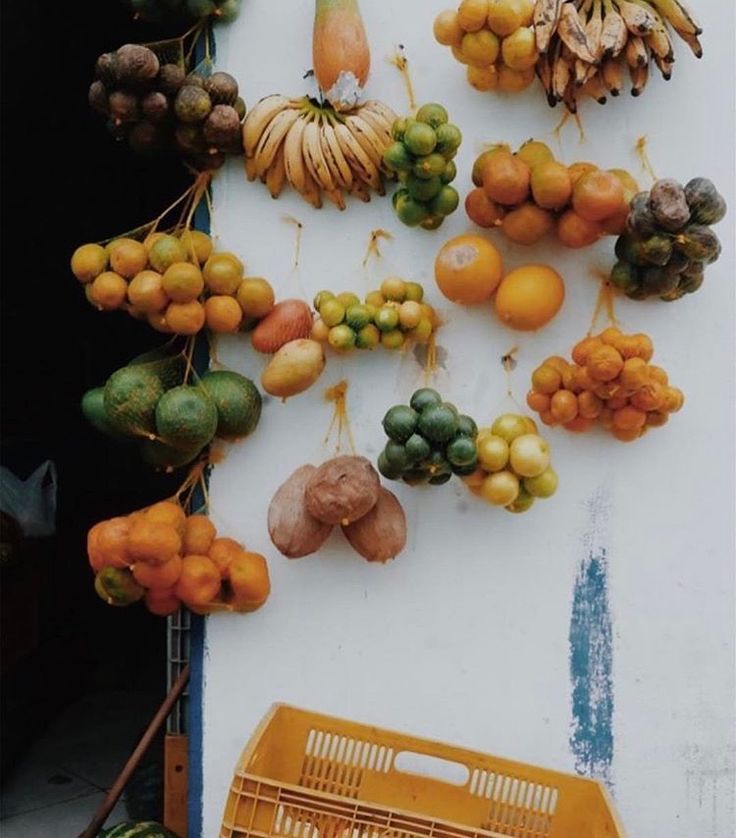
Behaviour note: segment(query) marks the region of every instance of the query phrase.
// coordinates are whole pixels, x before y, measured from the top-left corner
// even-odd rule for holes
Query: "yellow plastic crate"
[[[605,788],[598,782],[280,705],[273,706],[241,755],[228,798],[220,836],[226,838],[281,836],[288,838],[556,838],[625,838]]]

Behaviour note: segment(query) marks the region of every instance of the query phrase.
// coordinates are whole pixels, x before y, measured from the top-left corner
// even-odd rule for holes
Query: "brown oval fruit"
[[[405,513],[396,496],[381,486],[377,503],[370,512],[355,522],[343,527],[343,532],[353,548],[368,561],[384,563],[392,559],[404,549],[407,536]]]
[[[305,500],[305,488],[317,470],[315,466],[308,464],[297,469],[277,491],[270,504],[268,514],[268,528],[272,542],[281,553],[288,558],[300,558],[311,554],[320,549],[332,531],[332,526],[316,519],[307,510]]]
[[[252,345],[259,352],[267,354],[273,354],[291,341],[308,338],[311,332],[312,324],[312,315],[308,305],[300,300],[293,299],[283,301],[275,305],[271,311],[258,325],[252,333]]]
[[[369,461],[365,457],[341,456],[328,461],[318,468],[307,485],[305,495],[306,506],[309,513],[319,520],[332,525],[341,524],[345,526],[363,517],[376,505],[380,489],[380,480],[378,474]]]

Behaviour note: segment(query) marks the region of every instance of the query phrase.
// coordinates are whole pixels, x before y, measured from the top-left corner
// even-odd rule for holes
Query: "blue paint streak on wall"
[[[570,737],[570,747],[575,759],[575,770],[580,774],[602,780],[610,787],[612,783],[612,764],[614,752],[613,718],[614,706],[613,661],[613,635],[609,596],[607,555],[605,549],[594,544],[600,534],[596,512],[601,511],[598,503],[594,500],[592,528],[586,539],[586,556],[580,564],[575,582],[569,636],[572,697],[572,721]]]

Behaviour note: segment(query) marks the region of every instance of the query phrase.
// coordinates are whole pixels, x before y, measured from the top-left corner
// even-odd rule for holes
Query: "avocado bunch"
[[[727,203],[710,180],[698,177],[683,186],[673,179],[658,180],[650,191],[637,194],[632,200],[625,233],[617,241],[615,249],[618,260],[611,272],[611,283],[634,301],[656,296],[665,301],[673,301],[698,290],[704,281],[705,267],[720,258],[721,243],[711,227],[726,217]]]
[[[114,52],[102,54],[97,60],[94,80],[89,89],[88,100],[91,107],[107,119],[108,131],[118,140],[126,140],[135,153],[147,155],[176,150],[196,168],[203,170],[217,169],[223,165],[227,155],[243,154],[242,124],[246,111],[245,103],[239,96],[238,83],[230,74],[218,71],[207,76],[196,72],[188,73],[180,63],[163,63],[152,49],[138,44],[126,44]]]
[[[252,381],[232,371],[209,371],[193,384],[186,383],[186,360],[182,354],[170,355],[163,351],[156,350],[137,358],[111,375],[104,386],[90,390],[82,398],[82,411],[90,423],[98,430],[114,438],[136,440],[143,460],[156,468],[169,471],[191,464],[215,438],[232,441],[246,437],[254,431],[260,419],[262,403],[261,396]]]
[[[423,388],[414,392],[409,405],[397,405],[389,409],[383,420],[383,427],[389,439],[377,462],[378,470],[386,479],[401,480],[410,485],[444,485],[453,475],[467,476],[475,472],[478,466],[476,443],[479,428],[470,416],[460,414],[455,406],[443,401],[439,393],[429,388]]]
[[[462,135],[458,127],[450,123],[447,111],[441,104],[431,103],[421,107],[414,118],[400,118],[395,121],[392,132],[394,141],[386,150],[383,157],[384,166],[396,176],[401,185],[393,197],[393,205],[399,219],[408,226],[432,230],[438,229],[443,223],[445,218],[454,212],[459,204],[459,193],[450,185],[458,173],[454,160],[462,141]]]
[[[174,22],[187,21],[194,21],[210,17],[223,22],[229,22],[235,19],[240,12],[241,0],[127,0],[128,4],[137,16],[144,20],[154,22],[170,21]]]

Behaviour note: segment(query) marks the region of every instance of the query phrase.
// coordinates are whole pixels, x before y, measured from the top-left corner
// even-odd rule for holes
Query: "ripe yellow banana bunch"
[[[617,96],[622,92],[626,72],[631,78],[631,94],[639,97],[648,82],[651,62],[655,63],[666,80],[670,80],[675,57],[670,27],[684,40],[698,58],[702,57],[702,48],[698,39],[703,30],[680,0],[537,0],[534,15],[535,34],[540,55],[537,72],[547,92],[549,104],[553,106],[562,101],[573,114],[577,109],[577,100],[581,94],[588,95],[604,105],[608,95]]]
[[[278,198],[287,182],[313,207],[321,208],[324,196],[341,209],[345,209],[345,193],[351,194],[364,201],[370,201],[370,190],[385,195],[383,153],[393,141],[392,128],[397,114],[378,100],[371,100],[351,111],[338,113],[327,104],[322,105],[307,97],[292,99],[276,94],[264,98],[253,107],[243,125],[246,173],[250,181],[259,178],[266,184],[273,198]]]

